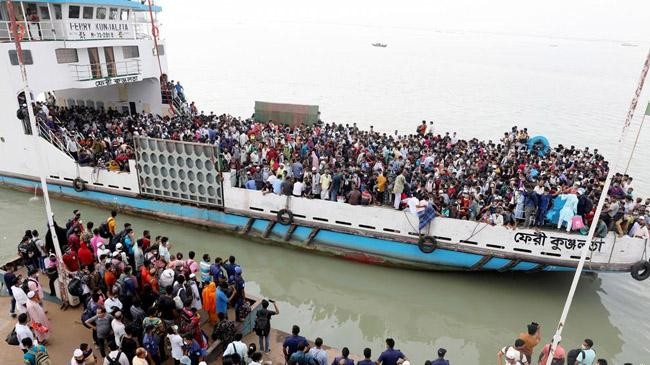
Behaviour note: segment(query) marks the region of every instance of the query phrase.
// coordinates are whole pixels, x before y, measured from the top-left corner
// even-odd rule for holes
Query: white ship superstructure
[[[22,37],[22,47],[33,97],[43,99],[49,91],[55,96],[57,106],[83,106],[96,109],[112,109],[134,113],[145,112],[163,114],[168,112],[169,106],[162,104],[160,76],[167,73],[164,42],[158,40],[156,49],[148,6],[138,1],[118,0],[104,0],[69,2],[41,0],[25,2],[13,1],[13,7]],[[35,156],[31,136],[26,134],[22,124],[15,116],[19,106],[19,96],[23,89],[6,0],[0,3],[0,65],[3,83],[0,89],[0,119],[4,121],[0,127],[0,153],[3,157],[3,170],[22,175],[33,176],[34,160],[41,158],[48,170],[48,175],[53,179],[78,175],[86,181],[102,181],[98,187],[136,193],[138,189],[136,174],[115,174],[95,169],[93,178],[93,168],[77,166],[71,158],[52,144],[42,143],[42,156]],[[160,8],[153,5],[154,25],[157,29],[155,14]]]

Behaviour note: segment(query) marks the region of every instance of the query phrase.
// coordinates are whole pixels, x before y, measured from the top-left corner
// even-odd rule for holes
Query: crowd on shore
[[[437,133],[432,123],[422,122],[411,135],[381,133],[373,129],[361,130],[354,124],[319,123],[292,127],[223,115],[199,113],[193,102],[188,105],[189,113],[163,117],[144,113],[131,115],[112,110],[97,110],[85,107],[60,107],[47,102],[36,104],[37,117],[65,141],[69,151],[82,164],[101,166],[117,171],[128,171],[128,160],[134,158],[133,138],[138,136],[215,144],[219,145],[223,154],[221,164],[224,170],[230,170],[232,186],[298,197],[346,202],[353,205],[391,205],[396,209],[409,209],[415,214],[429,209],[429,215],[471,220],[510,228],[551,226],[584,232],[593,219],[595,208],[609,165],[597,149],[558,145],[531,144],[527,128],[512,127],[499,141],[460,138],[454,133]],[[648,238],[647,222],[650,217],[650,197],[644,200],[635,193],[632,177],[626,174],[616,174],[609,192],[608,201],[598,221],[597,236],[604,237],[610,230],[621,236]],[[185,98],[182,86],[170,83],[169,87],[178,98]]]
[[[256,312],[253,329],[258,337],[258,343],[244,344],[238,323],[251,313],[250,303],[246,299],[243,269],[232,255],[225,260],[217,256],[213,261],[207,252],[199,260],[193,252],[172,254],[172,242],[165,236],[152,237],[147,229],[137,237],[133,226],[126,222],[119,231],[116,210],[97,227],[92,221],[83,224],[80,211],[75,210],[63,228],[56,225],[57,235],[65,252],[60,263],[53,252],[53,239],[49,231],[43,239],[36,230],[27,230],[17,249],[28,272],[25,278],[11,265],[7,265],[4,281],[12,297],[11,314],[17,318],[13,344],[22,349],[24,364],[41,365],[42,358],[48,357],[46,346],[54,331],[43,307],[44,291],[39,280],[39,273],[49,277],[49,293],[55,295],[62,289],[55,286],[59,265],[71,279],[66,291],[79,299],[83,308],[80,320],[91,332],[95,347],[99,354],[94,353],[93,346],[84,343],[72,351],[71,365],[113,364],[128,365],[157,365],[169,360],[176,364],[205,364],[207,351],[211,343],[218,340],[222,345],[220,354],[224,365],[261,365],[264,361],[264,354],[270,352],[269,338],[272,317],[281,313],[273,300],[262,300],[260,309]],[[323,348],[323,338],[315,338],[313,342],[300,335],[300,328],[296,324],[282,346],[285,363],[291,365],[354,365],[348,348],[342,348],[341,355],[331,359]],[[498,365],[545,364],[550,352],[550,344],[543,345],[538,354],[533,352],[542,343],[541,326],[533,322],[513,343],[503,347],[497,353]],[[567,351],[559,344],[553,355],[553,364],[590,365],[608,365],[606,360],[597,358],[593,340],[585,339],[581,348]],[[370,347],[363,350],[364,360],[358,361],[358,365],[411,365],[406,355],[396,348],[394,339],[385,340],[386,349],[374,361]],[[438,357],[424,365],[449,365],[444,347],[437,350]],[[207,320],[212,330],[208,336],[201,324]]]

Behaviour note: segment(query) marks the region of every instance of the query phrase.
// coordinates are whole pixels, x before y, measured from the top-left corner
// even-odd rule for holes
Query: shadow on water
[[[147,219],[137,216],[118,215],[118,223],[131,222],[138,233],[147,228],[154,235],[167,235],[173,243],[172,252],[195,250],[198,258],[208,252],[211,257],[235,255],[243,267],[249,293],[277,299],[283,314],[274,320],[274,326],[287,332],[293,323],[302,325],[304,335],[311,337],[323,336],[328,344],[338,347],[349,346],[353,353],[361,353],[366,346],[380,352],[385,337],[394,337],[403,351],[417,364],[432,356],[438,346],[447,347],[451,359],[459,363],[491,363],[498,348],[511,343],[530,321],[542,323],[544,340],[549,339],[558,320],[572,277],[571,273],[539,273],[535,274],[480,272],[474,273],[450,272],[428,272],[371,266],[302,251],[268,245],[237,235],[211,231],[185,224]],[[598,353],[609,357],[620,352],[623,344],[619,330],[609,322],[609,313],[599,296],[608,297],[601,290],[601,279],[594,275],[585,275],[579,286],[563,337],[565,347],[576,347],[585,336],[591,336],[600,344]],[[29,194],[2,190],[0,201],[4,209],[0,210],[0,229],[5,237],[0,250],[1,257],[12,257],[15,245],[26,228],[43,228],[43,210],[40,202],[28,205]],[[54,200],[53,207],[60,224],[64,224],[71,211],[81,204]],[[82,219],[98,222],[106,219],[107,211],[89,206],[82,206]]]

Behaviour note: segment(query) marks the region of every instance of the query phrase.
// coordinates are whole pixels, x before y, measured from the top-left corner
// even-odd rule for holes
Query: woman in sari
[[[31,322],[30,324],[36,335],[39,343],[44,344],[49,336],[49,327],[50,329],[49,321],[43,307],[41,307],[39,298],[37,292],[31,290],[28,294],[29,301],[27,303],[27,312],[30,318]]]
[[[202,296],[202,306],[205,311],[209,314],[209,322],[214,325],[217,321],[216,304],[216,286],[214,282],[210,282],[207,287],[203,289]]]

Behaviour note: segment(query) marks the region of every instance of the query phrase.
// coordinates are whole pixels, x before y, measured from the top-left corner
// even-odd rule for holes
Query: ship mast
[[[59,278],[61,299],[64,306],[68,306],[67,290],[64,283],[66,277],[62,259],[62,253],[53,218],[46,178],[46,169],[40,156],[40,143],[39,130],[36,123],[32,102],[33,102],[29,86],[26,67],[24,61],[21,43],[22,37],[24,33],[24,25],[18,23],[15,15],[12,0],[7,0],[7,8],[10,18],[10,28],[13,36],[22,79],[26,105],[28,112],[28,117],[31,129],[32,139],[39,166],[38,169],[41,187],[44,199],[46,214],[49,228],[52,238],[57,260],[57,267]],[[18,31],[21,26],[23,30],[22,34]]]
[[[621,164],[623,152],[623,143],[629,127],[633,118],[650,65],[650,50],[646,57],[636,89],[628,110],[618,141],[616,156],[614,160],[614,165],[609,167],[608,173],[602,189],[595,213],[586,238],[586,243],[582,249],[579,263],[578,263],[568,295],[552,342],[547,361],[545,365],[551,365],[556,348],[561,339],[561,335],[569,312],[586,259],[589,248],[591,246],[600,215],[602,211],[612,179]]]

